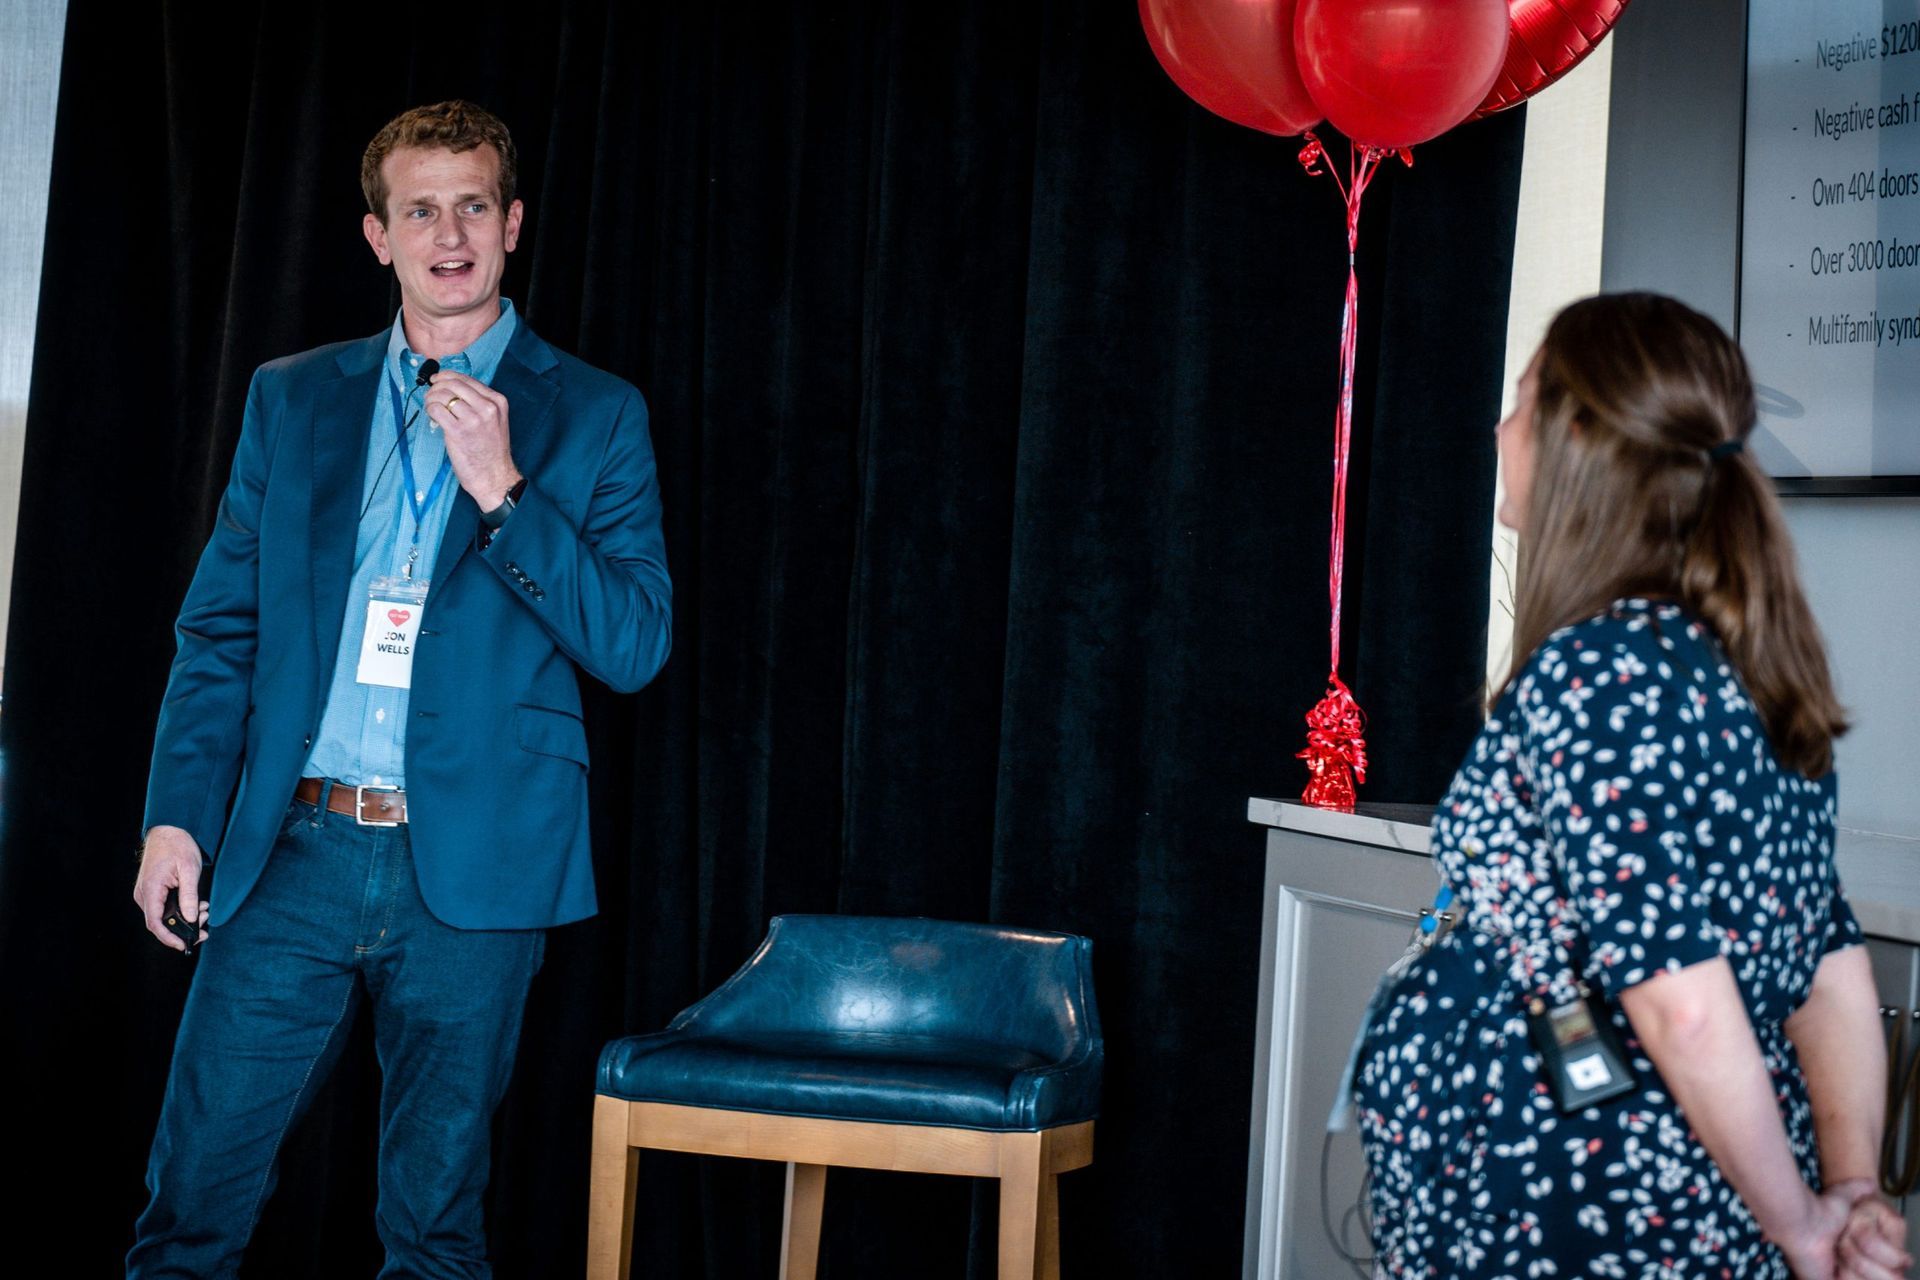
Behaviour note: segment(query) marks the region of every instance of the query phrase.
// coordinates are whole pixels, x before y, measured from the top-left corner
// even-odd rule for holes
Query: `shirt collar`
[[[511,300],[502,297],[499,318],[464,351],[444,358],[440,362],[442,367],[466,374],[485,384],[490,385],[517,326],[517,315]],[[406,346],[403,311],[397,314],[390,331],[386,367],[403,392],[413,387],[420,359]]]

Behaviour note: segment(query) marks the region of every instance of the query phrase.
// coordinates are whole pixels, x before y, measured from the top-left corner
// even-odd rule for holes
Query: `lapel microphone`
[[[429,358],[420,365],[416,378],[416,386],[425,387],[429,385],[431,378],[439,371],[440,366],[437,360]]]

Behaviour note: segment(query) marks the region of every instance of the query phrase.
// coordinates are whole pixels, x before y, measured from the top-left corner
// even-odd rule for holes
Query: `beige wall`
[[[1611,57],[1611,42],[1605,42],[1570,74],[1528,103],[1507,341],[1503,414],[1512,408],[1514,387],[1553,315],[1567,303],[1600,290]],[[1513,535],[1496,521],[1491,532],[1493,561],[1489,607],[1488,676],[1495,685],[1504,677],[1511,655]]]
[[[52,140],[66,0],[6,0],[0,7],[0,170],[8,179],[0,184],[0,654],[4,653],[18,512],[25,414],[32,358],[50,170]]]

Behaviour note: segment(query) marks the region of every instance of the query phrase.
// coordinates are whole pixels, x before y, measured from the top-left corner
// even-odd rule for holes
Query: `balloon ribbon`
[[[1351,811],[1356,801],[1355,785],[1365,781],[1367,762],[1364,737],[1366,717],[1339,674],[1346,503],[1350,451],[1353,385],[1357,343],[1357,278],[1355,267],[1362,197],[1388,152],[1375,148],[1356,148],[1349,142],[1349,163],[1345,181],[1330,162],[1324,170],[1333,180],[1345,203],[1349,269],[1342,316],[1340,349],[1341,367],[1333,473],[1332,519],[1329,560],[1330,670],[1326,694],[1307,715],[1307,747],[1295,755],[1307,762],[1310,780],[1301,798],[1307,805]],[[1320,175],[1327,153],[1317,136],[1309,129],[1298,161],[1309,175]],[[1405,164],[1412,165],[1411,151],[1402,148],[1396,153]]]

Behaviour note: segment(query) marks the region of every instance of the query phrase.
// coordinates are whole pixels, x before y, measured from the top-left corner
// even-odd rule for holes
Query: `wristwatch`
[[[499,506],[480,514],[481,525],[476,540],[477,550],[486,551],[495,535],[515,509],[526,488],[527,481],[524,476],[508,490]]]
[[[480,514],[480,519],[489,530],[496,530],[501,527],[516,508],[527,486],[527,480],[524,476],[507,491],[500,505]]]

